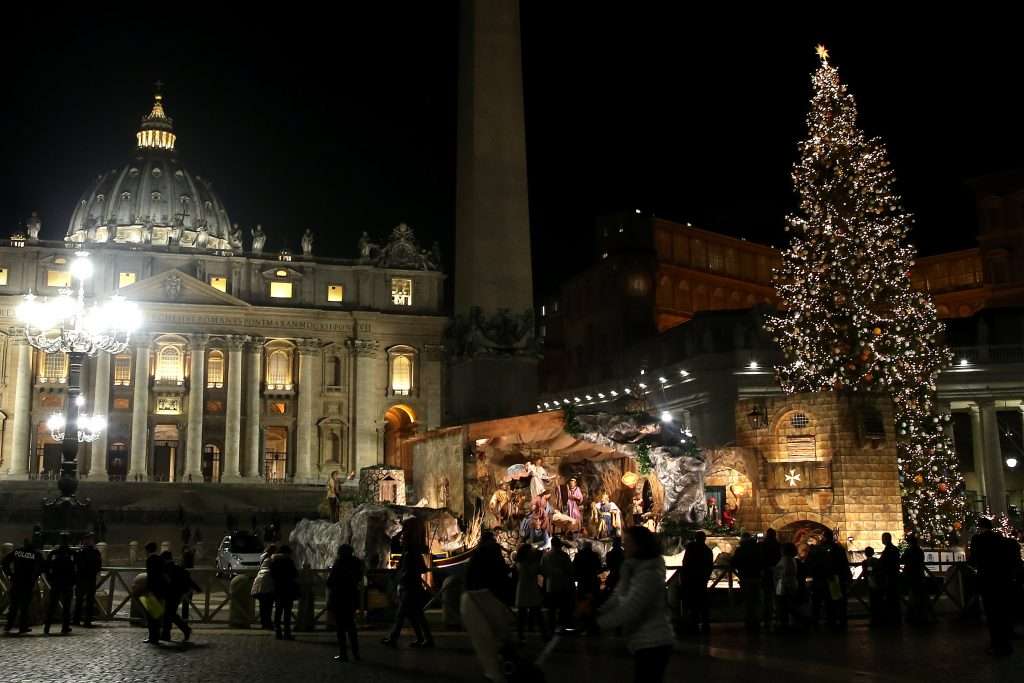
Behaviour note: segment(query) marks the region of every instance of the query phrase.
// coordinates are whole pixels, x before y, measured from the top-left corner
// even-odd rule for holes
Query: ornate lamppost
[[[137,306],[120,296],[114,296],[102,303],[86,299],[85,284],[93,275],[93,265],[87,252],[78,252],[71,260],[69,271],[72,279],[71,287],[61,290],[56,298],[39,297],[29,293],[17,309],[17,318],[24,327],[29,344],[46,353],[65,353],[68,359],[67,394],[65,413],[52,415],[46,423],[52,437],[62,443],[61,473],[58,487],[65,498],[71,498],[77,488],[77,460],[80,443],[93,441],[107,424],[103,416],[79,414],[84,401],[81,395],[81,373],[85,358],[100,353],[116,354],[127,348],[131,333],[141,324],[141,314]]]

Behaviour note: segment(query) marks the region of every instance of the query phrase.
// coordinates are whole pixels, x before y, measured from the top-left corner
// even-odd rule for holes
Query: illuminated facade
[[[438,268],[439,256],[420,249],[410,228],[401,224],[381,246],[361,239],[357,259],[314,257],[312,233],[303,238],[301,253],[265,253],[263,228],[256,226],[247,245],[208,182],[189,173],[178,160],[172,123],[158,94],[150,114],[143,118],[133,159],[120,170],[100,176],[74,209],[64,241],[41,241],[38,217],[31,218],[25,233],[0,242],[0,425],[0,474],[9,479],[47,478],[59,468],[60,448],[44,428],[47,416],[62,409],[67,378],[67,358],[36,352],[19,336],[13,310],[28,291],[51,297],[67,284],[70,249],[88,249],[96,269],[85,296],[104,298],[116,292],[141,305],[144,323],[127,352],[88,359],[83,385],[89,411],[108,416],[109,430],[83,450],[79,471],[90,480],[194,482],[324,481],[334,469],[346,474],[388,459],[394,411],[401,412],[403,432],[439,425],[442,415],[442,337],[448,318],[442,313],[444,276]]]

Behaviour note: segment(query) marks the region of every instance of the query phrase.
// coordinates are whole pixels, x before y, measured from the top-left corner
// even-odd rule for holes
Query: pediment
[[[120,289],[119,293],[131,301],[162,303],[173,303],[199,305],[219,305],[249,307],[250,304],[224,292],[219,291],[208,284],[188,274],[176,269],[171,269]]]
[[[262,276],[265,280],[298,280],[303,278],[303,273],[289,266],[283,265],[278,265],[271,268],[267,268],[260,272]]]

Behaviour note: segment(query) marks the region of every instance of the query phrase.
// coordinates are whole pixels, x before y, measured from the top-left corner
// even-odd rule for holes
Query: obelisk
[[[518,0],[462,0],[461,7],[458,102],[455,293],[450,373],[448,423],[453,424],[534,412],[537,388],[537,365],[530,242],[519,8]]]

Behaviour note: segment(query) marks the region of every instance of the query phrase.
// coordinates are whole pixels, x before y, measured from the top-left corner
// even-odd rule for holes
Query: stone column
[[[979,402],[980,409],[984,459],[984,485],[987,504],[993,514],[1006,513],[1006,489],[1001,448],[999,426],[997,421],[995,404],[993,400],[985,400]]]
[[[29,461],[29,439],[32,375],[32,358],[33,348],[23,336],[15,341],[16,354],[17,358],[12,445],[9,461],[8,476],[13,479],[27,478]]]
[[[228,354],[228,368],[227,399],[225,429],[224,472],[221,481],[236,481],[241,478],[240,467],[240,430],[242,375],[242,350],[245,338],[237,336],[231,336],[227,338]]]
[[[315,480],[315,476],[312,459],[312,444],[314,433],[313,399],[320,392],[319,383],[313,379],[317,374],[314,370],[320,350],[319,339],[304,339],[298,341],[299,365],[298,400],[296,426],[296,462],[294,478],[295,483],[309,483]]]
[[[246,461],[245,476],[254,480],[261,476],[259,464],[260,458],[260,427],[261,403],[260,398],[261,376],[261,357],[264,340],[262,337],[250,337],[247,343],[245,352],[247,369],[246,392]]]
[[[208,335],[195,334],[190,336],[190,373],[188,407],[189,415],[187,432],[186,465],[182,481],[188,482],[190,474],[193,482],[202,482],[202,447],[205,382],[205,351],[208,340]]]
[[[439,344],[424,344],[421,352],[422,365],[418,373],[420,380],[420,388],[426,407],[426,419],[420,418],[424,429],[434,429],[440,426],[443,420],[443,412],[442,393],[444,381],[443,372],[443,365],[444,347]]]
[[[353,441],[354,453],[352,459],[357,470],[377,464],[382,461],[378,455],[378,407],[379,395],[376,389],[378,370],[378,341],[370,339],[349,339],[347,344],[353,356],[353,382],[352,397],[355,406],[353,431]]]
[[[101,351],[96,358],[96,369],[94,379],[95,384],[92,411],[93,415],[99,415],[109,419],[110,367],[111,354]],[[89,479],[107,480],[107,459],[108,429],[103,429],[90,447],[90,467],[88,474]]]
[[[137,347],[133,381],[133,410],[132,417],[130,467],[127,477],[132,481],[137,475],[141,475],[143,480],[148,476],[148,421],[149,381],[150,349],[148,339]]]

